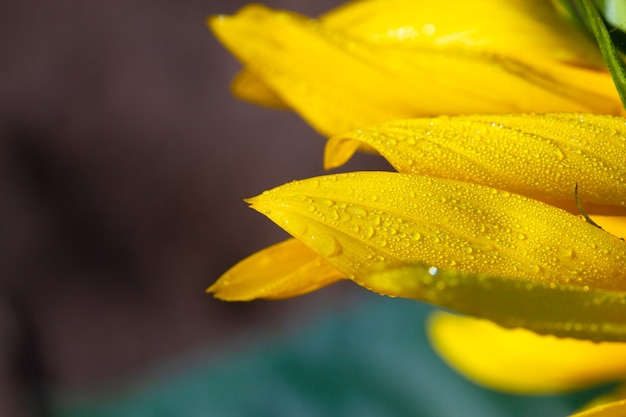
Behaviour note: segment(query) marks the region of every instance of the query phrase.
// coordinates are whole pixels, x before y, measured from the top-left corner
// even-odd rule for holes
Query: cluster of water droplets
[[[625,269],[626,245],[604,232],[588,225],[582,220],[532,200],[504,191],[437,179],[389,173],[350,173],[316,178],[289,184],[300,191],[279,196],[273,204],[264,204],[264,212],[293,235],[303,240],[326,258],[337,258],[353,274],[357,274],[365,268],[377,263],[400,263],[426,262],[437,267],[531,279],[545,283],[592,285],[600,283],[608,288],[619,286],[618,280]],[[362,174],[368,176],[369,181],[361,181]],[[272,192],[263,196],[273,199]]]
[[[626,206],[626,128],[622,120],[610,116],[554,114],[546,116],[520,115],[446,117],[386,123],[370,129],[362,129],[344,137],[362,142],[376,149],[400,172],[426,175],[472,182],[539,198],[572,199],[574,185],[580,183],[580,198],[585,201]]]

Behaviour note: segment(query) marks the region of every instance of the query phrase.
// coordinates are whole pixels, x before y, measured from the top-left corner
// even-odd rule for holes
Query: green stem
[[[596,38],[602,54],[610,72],[625,109],[626,107],[626,67],[612,41],[606,25],[595,4],[590,0],[574,0],[581,11],[587,24]]]

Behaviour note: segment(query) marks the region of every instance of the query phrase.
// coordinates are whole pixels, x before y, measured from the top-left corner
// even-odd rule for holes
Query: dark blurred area
[[[228,83],[240,67],[206,30],[204,19],[210,14],[235,12],[245,1],[156,0],[110,1],[80,0],[12,0],[0,2],[0,286],[0,416],[46,416],[50,392],[96,393],[108,390],[165,360],[201,348],[218,355],[238,344],[245,332],[286,328],[317,310],[340,305],[337,290],[281,302],[222,303],[205,294],[203,290],[231,265],[252,252],[285,238],[278,228],[246,207],[242,199],[293,179],[320,174],[324,140],[294,114],[257,108],[230,97]],[[265,3],[317,16],[340,2],[327,0],[280,1]]]

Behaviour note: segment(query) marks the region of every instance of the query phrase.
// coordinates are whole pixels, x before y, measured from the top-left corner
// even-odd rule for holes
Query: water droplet
[[[420,232],[416,231],[412,231],[408,233],[408,235],[412,240],[417,241],[421,240],[422,236],[422,235]]]
[[[564,248],[562,247],[558,249],[558,255],[562,258],[568,259],[572,259],[575,257],[575,253],[573,249],[569,248]]]
[[[362,236],[364,239],[368,239],[372,237],[373,236],[375,232],[374,228],[370,225],[368,225],[364,227],[363,231]]]
[[[433,24],[427,23],[429,24],[425,24],[422,28],[422,33],[427,36],[432,36],[435,32],[435,27]]]
[[[526,235],[522,233],[518,233],[517,236],[517,238],[521,240],[525,240],[527,237]]]
[[[438,268],[433,266],[428,269],[428,273],[432,276],[436,275],[438,272]],[[439,287],[439,282],[437,286]]]
[[[323,234],[315,234],[310,237],[311,241],[313,241],[315,246],[317,247],[320,254],[325,257],[329,257],[336,256],[340,254],[342,250],[341,246],[337,239],[332,236]]]
[[[556,157],[557,161],[561,161],[565,159],[565,156],[561,150],[557,147],[555,147],[552,152],[555,157]]]
[[[350,213],[358,217],[363,218],[367,216],[367,211],[364,209],[360,207],[353,207],[349,209]]]

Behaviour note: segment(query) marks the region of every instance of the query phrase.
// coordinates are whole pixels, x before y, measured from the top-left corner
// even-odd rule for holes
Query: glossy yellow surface
[[[391,163],[399,172],[453,179],[486,185],[544,200],[573,200],[576,183],[580,201],[619,206],[626,206],[626,119],[612,116],[574,113],[553,113],[538,115],[481,115],[428,118],[388,122],[377,126],[363,128],[331,138],[328,142],[325,154],[325,168],[334,168],[346,162],[356,150],[364,146],[377,151]]]
[[[470,272],[477,271],[490,275],[591,286],[598,288],[626,290],[626,283],[622,277],[626,260],[626,243],[577,217],[557,208],[511,193],[473,184],[419,176],[382,172],[360,172],[319,177],[290,183],[266,192],[248,201],[252,207],[264,214],[323,257],[345,274],[355,279],[378,263],[424,263],[438,267]]]

